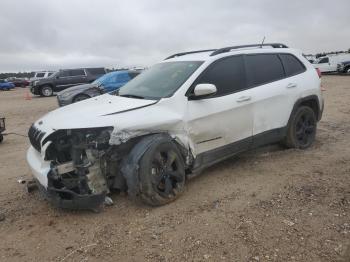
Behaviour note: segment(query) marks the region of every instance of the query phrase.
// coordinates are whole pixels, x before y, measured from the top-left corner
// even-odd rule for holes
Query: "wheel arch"
[[[318,96],[316,95],[311,95],[299,99],[296,101],[294,105],[288,121],[288,127],[290,123],[293,115],[300,106],[307,106],[311,108],[314,112],[317,120],[318,121],[321,119],[322,113],[320,106],[320,102]]]
[[[85,96],[88,98],[86,99],[93,98],[89,95],[84,93],[79,93],[75,95],[72,99],[73,102],[76,102],[76,98],[80,96]]]
[[[131,139],[124,144],[130,144],[130,149],[127,154],[122,161],[120,170],[124,178],[126,179],[128,187],[128,192],[134,197],[138,195],[139,191],[138,185],[139,181],[138,175],[136,173],[139,167],[134,163],[138,163],[142,157],[149,147],[158,141],[165,138],[174,143],[179,150],[182,157],[186,169],[187,167],[186,158],[187,160],[186,150],[190,155],[190,152],[174,138],[170,134],[166,132],[160,132],[156,133],[152,133],[144,135],[141,135]]]

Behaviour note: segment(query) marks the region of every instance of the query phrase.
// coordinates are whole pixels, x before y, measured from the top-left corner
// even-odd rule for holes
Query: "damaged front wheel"
[[[164,205],[174,200],[184,191],[185,181],[185,168],[183,158],[179,150],[170,137],[161,135],[148,137],[139,143],[130,153],[129,165],[133,166],[132,170],[126,174],[129,192],[134,188],[136,188],[136,195],[145,203],[155,206]],[[134,167],[138,167],[137,171]]]

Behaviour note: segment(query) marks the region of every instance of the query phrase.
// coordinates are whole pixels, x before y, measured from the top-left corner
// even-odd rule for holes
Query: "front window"
[[[38,73],[37,72],[36,77],[41,78],[45,76],[45,73]]]
[[[168,62],[157,64],[145,71],[137,77],[132,80],[125,85],[120,89],[118,94],[122,96],[139,98],[154,99],[158,99],[172,96],[177,90],[198,68],[203,62],[199,61],[181,61],[177,62]]]

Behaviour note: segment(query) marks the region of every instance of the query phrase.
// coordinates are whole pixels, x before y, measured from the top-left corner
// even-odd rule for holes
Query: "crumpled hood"
[[[116,126],[119,124],[114,122],[112,116],[119,113],[136,109],[157,103],[155,100],[148,100],[129,98],[106,94],[93,98],[89,99],[63,107],[57,109],[47,114],[34,123],[36,127],[48,134],[60,129],[69,129],[86,128],[110,126]]]

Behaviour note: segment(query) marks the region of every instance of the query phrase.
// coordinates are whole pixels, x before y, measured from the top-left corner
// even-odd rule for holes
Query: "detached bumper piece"
[[[87,210],[98,211],[105,199],[106,193],[94,195],[81,195],[69,190],[63,190],[51,188],[47,188],[47,194],[49,202],[56,206],[60,208],[76,210],[78,209],[83,210]]]
[[[50,172],[48,176],[48,188],[46,188],[37,181],[38,187],[41,193],[45,198],[45,199],[53,205],[59,208],[74,210],[91,210],[95,212],[99,211],[100,207],[104,203],[106,196],[107,192],[104,192],[97,194],[88,193],[84,194],[80,194],[69,189],[63,188],[59,188],[55,187],[55,183],[57,186],[57,181],[55,181],[51,172]]]

